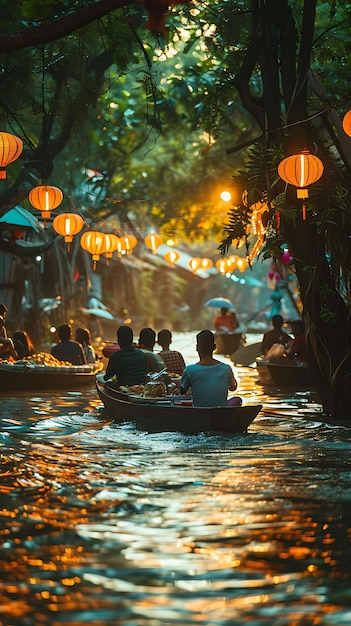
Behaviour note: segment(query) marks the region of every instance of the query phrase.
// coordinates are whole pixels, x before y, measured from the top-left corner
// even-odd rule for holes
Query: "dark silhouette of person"
[[[132,385],[145,384],[147,380],[147,371],[146,360],[143,351],[133,345],[133,332],[131,326],[121,325],[117,331],[117,341],[120,349],[112,353],[109,359],[104,378],[105,382],[116,375],[118,386],[124,385],[128,386]]]
[[[86,362],[82,346],[76,341],[72,340],[72,330],[70,324],[65,323],[58,326],[57,330],[57,334],[59,341],[59,343],[52,347],[51,352],[52,356],[61,361],[67,361],[74,365],[79,365],[86,364]]]

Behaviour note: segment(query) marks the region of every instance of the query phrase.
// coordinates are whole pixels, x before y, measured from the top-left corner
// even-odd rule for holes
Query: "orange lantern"
[[[202,258],[201,261],[201,269],[206,270],[204,271],[211,269],[213,266],[213,262],[211,259],[207,258]]]
[[[342,124],[344,132],[350,137],[351,137],[351,111],[348,111],[344,116]]]
[[[118,244],[119,238],[114,234],[112,234],[108,233],[110,234],[105,234],[105,245],[106,249],[105,254],[106,258],[108,259],[112,258],[113,252],[115,252],[118,248]]]
[[[196,274],[197,270],[201,267],[201,259],[196,257],[192,257],[189,261],[189,263],[188,264],[194,274]]]
[[[21,154],[23,150],[23,144],[22,140],[15,136],[11,134],[4,132],[0,132],[0,179],[6,179],[6,166],[17,159]]]
[[[248,266],[248,261],[247,259],[242,257],[239,257],[238,256],[236,266],[237,264],[237,268],[240,272],[244,272],[245,270]]]
[[[216,269],[222,274],[225,274],[227,270],[227,259],[220,258],[222,259],[218,259],[215,264]]]
[[[73,240],[73,236],[79,233],[82,229],[84,225],[84,221],[82,217],[77,214],[67,213],[63,213],[58,216],[54,219],[52,224],[54,229],[59,235],[63,236],[65,241],[68,245],[68,251],[70,251],[70,244]]]
[[[173,250],[171,250],[164,254],[164,256],[165,260],[172,264],[176,263],[177,259],[178,261],[180,257],[180,255],[177,251]]]
[[[133,235],[128,235],[128,234],[120,237],[119,239],[122,244],[123,248],[127,254],[132,252],[132,250],[136,247],[137,243],[137,238]]]
[[[29,194],[29,200],[32,205],[37,209],[41,211],[42,217],[44,220],[44,226],[46,226],[46,219],[50,218],[50,212],[55,208],[59,206],[62,201],[63,197],[63,193],[59,188],[52,186],[44,185],[40,185],[32,189]]]
[[[106,253],[106,236],[104,233],[97,231],[86,231],[82,236],[80,241],[81,247],[87,251],[92,255],[93,265],[93,269],[96,270],[96,264],[102,254]]]
[[[308,150],[304,150],[301,154],[293,155],[282,160],[278,167],[278,174],[287,183],[297,187],[297,198],[305,199],[309,197],[307,187],[316,182],[322,176],[324,168],[322,161],[316,156],[310,154]],[[306,208],[303,203],[303,219],[306,219]]]
[[[146,246],[151,249],[154,254],[156,253],[157,249],[162,243],[162,238],[159,234],[155,233],[150,233],[152,234],[147,235],[144,240]]]

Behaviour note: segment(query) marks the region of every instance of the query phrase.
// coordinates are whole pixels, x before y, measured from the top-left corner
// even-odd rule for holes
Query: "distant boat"
[[[57,390],[62,389],[74,391],[77,389],[94,385],[96,374],[101,371],[102,365],[100,362],[90,365],[55,366],[32,364],[24,360],[13,362],[0,362],[0,392],[28,391],[34,391]]]
[[[260,382],[264,385],[268,385],[283,388],[293,388],[297,389],[306,388],[315,388],[315,382],[312,374],[306,363],[301,363],[297,365],[291,364],[273,363],[262,357],[259,357],[255,360]]]

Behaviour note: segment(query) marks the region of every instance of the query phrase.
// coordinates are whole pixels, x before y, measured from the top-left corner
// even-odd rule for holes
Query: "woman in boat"
[[[172,342],[172,332],[166,329],[162,329],[164,330],[159,331],[157,337],[157,342],[163,349],[158,353],[165,363],[169,373],[174,373],[180,376],[182,375],[185,368],[185,363],[184,359],[182,355],[179,351],[174,350],[170,350],[170,345]]]
[[[86,328],[78,327],[75,332],[75,340],[81,344],[87,364],[96,364],[96,355],[93,347],[91,344],[91,339],[89,330]]]
[[[35,354],[34,344],[28,334],[24,329],[14,331],[13,338],[14,346],[18,354],[18,359],[22,359],[29,356]]]
[[[214,334],[209,330],[202,330],[196,336],[197,342],[196,349],[200,357],[198,363],[192,364],[187,366],[184,371],[180,383],[180,392],[184,395],[190,387],[193,399],[193,405],[197,407],[218,407],[227,405],[227,399],[228,391],[235,391],[237,388],[237,383],[232,369],[230,365],[214,359],[212,355],[215,348]],[[230,400],[230,404],[241,405],[241,398]]]
[[[229,311],[229,308],[222,307],[219,314],[215,316],[213,321],[215,329],[217,333],[230,332],[234,332],[239,326],[239,322],[234,311]]]

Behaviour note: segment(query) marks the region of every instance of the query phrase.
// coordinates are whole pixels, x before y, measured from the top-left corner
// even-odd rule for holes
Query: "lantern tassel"
[[[305,222],[306,218],[306,206],[303,202],[302,209],[302,218]]]

